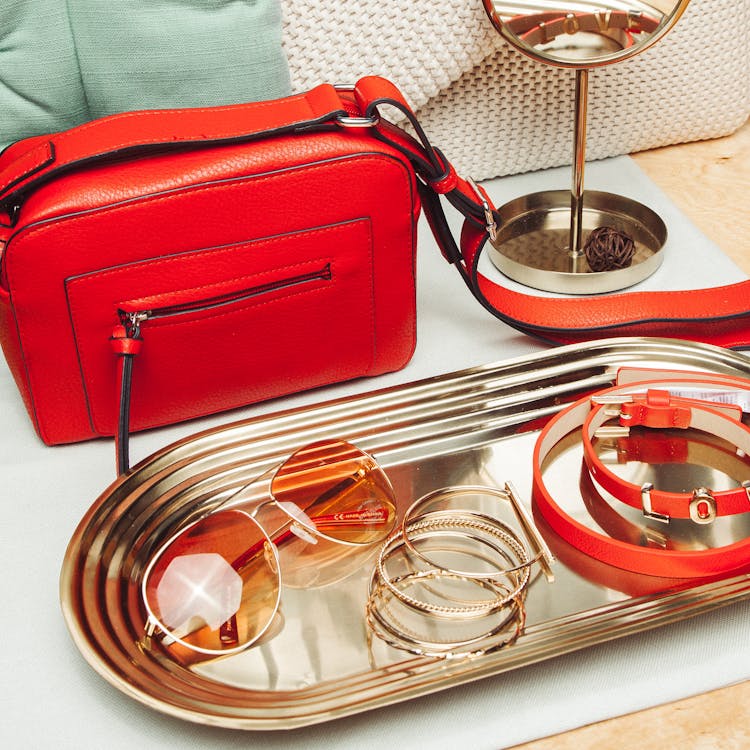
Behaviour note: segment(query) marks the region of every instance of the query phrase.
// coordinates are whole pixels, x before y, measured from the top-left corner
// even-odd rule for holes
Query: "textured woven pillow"
[[[303,90],[321,81],[348,82],[370,72],[387,76],[403,89],[434,143],[439,145],[460,172],[480,179],[570,163],[572,154],[574,72],[531,61],[502,40],[489,23],[480,0],[364,0],[345,4],[337,0],[283,0],[284,39],[294,90]],[[747,30],[750,26],[749,0],[692,0],[676,27],[660,42],[633,59],[592,71],[589,91],[588,158],[593,159],[728,134],[743,124],[750,113],[750,48]]]
[[[61,130],[99,116],[132,109],[211,105],[273,98],[290,93],[288,72],[281,46],[281,18],[279,0],[246,0],[242,2],[217,2],[209,0],[118,0],[109,3],[98,0],[1,0],[0,15],[0,148],[21,137]]]

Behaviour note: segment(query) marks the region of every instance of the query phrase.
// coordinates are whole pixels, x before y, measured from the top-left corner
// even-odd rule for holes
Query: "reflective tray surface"
[[[416,697],[691,616],[750,596],[750,575],[696,584],[634,575],[595,563],[545,535],[555,557],[554,583],[537,573],[527,591],[525,629],[514,643],[496,652],[468,658],[426,658],[392,648],[369,634],[364,615],[373,556],[328,575],[312,569],[284,570],[281,614],[261,643],[237,655],[193,665],[177,663],[165,650],[142,648],[146,617],[139,596],[139,584],[150,554],[187,519],[219,502],[229,489],[248,482],[304,444],[325,437],[341,437],[374,454],[393,482],[401,512],[416,498],[445,485],[502,485],[511,480],[530,509],[531,455],[540,426],[570,401],[611,384],[619,367],[677,368],[750,376],[750,360],[742,355],[705,345],[670,340],[620,339],[554,349],[537,355],[435,377],[410,384],[232,424],[187,438],[154,454],[108,488],[94,503],[71,539],[61,574],[61,598],[65,619],[76,645],[92,667],[121,691],[161,712],[196,722],[245,729],[279,729],[314,724]],[[576,441],[556,454],[548,483],[582,519],[586,516],[577,487],[580,459]],[[722,539],[697,540],[696,544],[719,544],[749,533],[747,518],[714,532]]]

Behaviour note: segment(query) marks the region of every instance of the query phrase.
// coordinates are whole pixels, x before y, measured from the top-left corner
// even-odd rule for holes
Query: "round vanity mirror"
[[[590,2],[586,0],[517,0],[513,2],[501,2],[494,0],[483,0],[485,10],[496,29],[512,44],[525,54],[552,65],[573,68],[584,67],[589,68],[612,63],[630,57],[656,42],[676,23],[688,4],[688,0],[652,0],[646,3],[639,0],[604,0],[600,2]]]
[[[575,111],[573,119],[572,182],[570,193],[557,190],[524,196],[497,210],[502,223],[488,256],[503,274],[525,285],[549,291],[577,294],[603,293],[640,283],[660,266],[667,231],[660,217],[637,201],[604,192],[584,192],[584,176],[589,70],[629,58],[655,43],[671,29],[687,7],[689,0],[600,0],[516,0],[509,2],[482,0],[493,26],[505,39],[524,54],[548,65],[575,70]]]

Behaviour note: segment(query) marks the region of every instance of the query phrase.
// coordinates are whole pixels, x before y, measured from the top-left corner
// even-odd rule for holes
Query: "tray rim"
[[[409,657],[413,679],[401,682],[401,690],[377,694],[365,700],[310,714],[286,715],[282,706],[276,715],[265,706],[266,716],[234,716],[191,711],[165,701],[135,686],[132,682],[117,674],[91,646],[85,627],[73,605],[75,570],[72,564],[86,531],[107,502],[113,503],[144,469],[160,465],[177,466],[186,461],[184,454],[197,446],[210,452],[218,437],[233,437],[235,433],[267,427],[270,435],[286,437],[297,432],[279,428],[303,414],[312,419],[332,412],[331,420],[334,424],[338,414],[354,404],[366,409],[383,401],[399,403],[416,394],[425,399],[431,398],[446,385],[465,381],[482,385],[528,364],[572,355],[573,361],[582,356],[581,345],[571,345],[495,363],[468,368],[386,388],[278,411],[203,430],[166,446],[140,462],[129,476],[116,479],[94,502],[79,523],[68,545],[60,576],[60,598],[65,622],[76,646],[91,667],[118,690],[162,713],[197,723],[252,730],[286,729],[312,725],[392,704],[529,665],[559,655],[680,620],[750,597],[750,573],[652,596],[633,598],[585,612],[605,622],[627,602],[628,608],[645,614],[642,619],[634,619],[629,611],[627,629],[607,636],[592,634],[576,639],[579,630],[587,630],[578,621],[580,613],[562,619],[573,619],[572,623],[558,623],[559,618],[529,627],[512,647],[518,658],[504,658],[508,651],[483,656],[479,669],[476,660],[457,660],[451,664],[438,660],[443,676],[425,685],[420,682],[422,674],[435,666],[436,660],[423,657]],[[742,355],[709,345],[669,339],[640,339],[609,339],[588,344],[584,358],[593,353],[599,358],[620,354],[643,358],[664,354],[664,350],[688,350],[699,366],[715,365],[713,371],[742,371],[750,375],[750,360]],[[530,636],[552,629],[569,637],[571,643],[553,654],[529,653],[535,645]],[[648,616],[653,607],[657,610],[655,619]],[[657,611],[673,604],[668,613]]]

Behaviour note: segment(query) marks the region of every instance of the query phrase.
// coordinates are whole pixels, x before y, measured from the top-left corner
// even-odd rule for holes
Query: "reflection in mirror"
[[[687,0],[653,0],[647,3],[640,0],[604,0],[597,2],[586,0],[516,0],[512,2],[497,2],[493,0],[483,0],[486,11],[496,28],[513,44],[527,54],[550,63],[571,67],[600,65],[629,57],[652,43],[675,22],[687,4]]]

